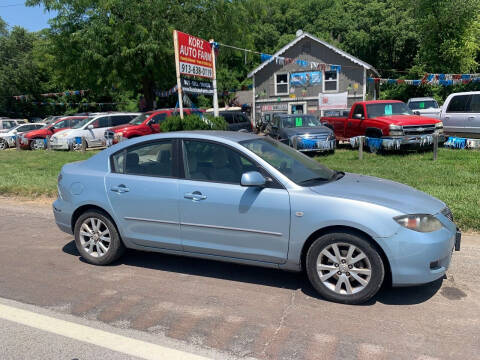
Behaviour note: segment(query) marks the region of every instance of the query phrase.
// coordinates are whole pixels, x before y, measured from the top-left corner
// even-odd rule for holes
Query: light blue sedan
[[[297,271],[305,271],[314,288],[326,299],[351,304],[365,302],[377,293],[386,278],[396,287],[428,283],[444,276],[451,260],[452,250],[460,248],[460,236],[449,209],[443,202],[405,185],[373,177],[333,171],[295,150],[272,139],[238,132],[203,132],[199,131],[158,134],[124,141],[101,152],[85,161],[64,165],[58,178],[58,199],[52,204],[56,222],[61,230],[74,235],[77,248],[83,258],[92,264],[105,265],[117,260],[126,248],[182,255]]]

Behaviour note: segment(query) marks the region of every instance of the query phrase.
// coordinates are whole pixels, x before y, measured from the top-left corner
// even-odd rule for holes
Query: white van
[[[95,116],[87,118],[78,123],[70,129],[63,130],[56,133],[51,137],[51,148],[58,150],[68,150],[73,148],[82,137],[84,137],[88,147],[99,147],[105,144],[104,132],[111,127],[112,127],[129,123],[133,118],[137,117],[140,113],[106,113],[104,114],[96,114]]]
[[[448,96],[443,106],[440,114],[440,118],[444,125],[444,131],[446,134],[467,137],[480,137],[480,91],[476,91],[474,92],[469,92],[455,93]]]

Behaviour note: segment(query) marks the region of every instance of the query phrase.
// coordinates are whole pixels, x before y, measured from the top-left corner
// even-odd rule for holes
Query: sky
[[[49,27],[48,20],[56,15],[54,12],[46,12],[43,6],[27,7],[24,5],[24,1],[20,0],[0,0],[0,16],[10,27],[17,26],[23,27],[30,31],[37,31],[47,27]]]

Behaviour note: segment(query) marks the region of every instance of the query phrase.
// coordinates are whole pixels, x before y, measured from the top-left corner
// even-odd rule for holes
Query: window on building
[[[333,91],[331,92],[338,91],[338,80],[339,76],[337,71],[325,71],[324,82],[324,92]]]
[[[275,74],[275,94],[278,95],[288,95],[289,93],[289,77],[287,73],[282,73],[284,74]]]

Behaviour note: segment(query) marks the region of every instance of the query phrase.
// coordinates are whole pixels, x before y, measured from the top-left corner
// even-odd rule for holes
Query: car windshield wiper
[[[298,183],[300,185],[305,185],[312,182],[326,182],[330,181],[330,179],[322,177],[314,177],[316,178],[312,178],[305,180],[304,180]]]
[[[345,175],[345,173],[341,171],[334,171],[334,173],[330,179],[330,181],[338,180],[344,177]]]

